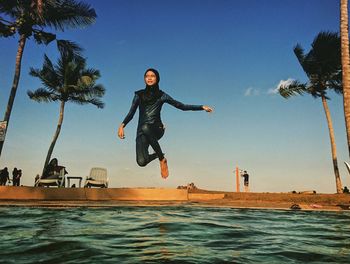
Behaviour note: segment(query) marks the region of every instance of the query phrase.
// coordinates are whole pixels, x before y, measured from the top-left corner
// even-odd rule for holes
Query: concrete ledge
[[[302,210],[324,210],[331,211],[350,210],[350,194],[302,194],[280,193],[240,193],[200,190],[196,190],[161,188],[58,188],[24,187],[0,186],[0,206],[34,206],[57,207],[109,207],[126,205],[135,206],[155,206],[186,205],[240,208],[278,209],[289,210],[292,204],[296,203],[300,206]]]
[[[188,201],[188,194],[187,190],[168,189],[154,188],[120,188],[96,189],[91,188],[85,189],[86,195],[86,200],[98,201],[101,200],[110,200],[133,201]]]
[[[188,196],[189,200],[212,200],[223,199],[225,196],[225,194],[221,193],[211,193],[213,194],[207,193],[189,193]]]
[[[103,201],[107,200],[140,201],[188,201],[188,190],[168,189],[146,188],[55,188],[33,187],[22,187],[0,186],[0,200],[56,200],[67,201],[71,200],[80,201]]]

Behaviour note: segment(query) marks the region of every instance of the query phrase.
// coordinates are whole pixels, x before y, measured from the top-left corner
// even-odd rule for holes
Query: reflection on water
[[[181,205],[183,206],[151,207],[120,207],[95,209],[91,208],[57,209],[0,207],[0,263],[36,263],[40,261],[46,263],[114,263],[118,261],[124,263],[254,263],[303,263],[307,262],[324,263],[350,263],[350,214],[346,212],[319,212],[255,210],[223,208],[207,208]]]

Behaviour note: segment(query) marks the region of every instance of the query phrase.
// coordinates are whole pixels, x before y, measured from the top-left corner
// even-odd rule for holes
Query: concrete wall
[[[55,188],[33,187],[24,187],[0,186],[0,200],[74,200],[79,201],[90,200],[94,201],[113,200],[136,201],[188,201],[188,191],[175,189],[161,188]]]

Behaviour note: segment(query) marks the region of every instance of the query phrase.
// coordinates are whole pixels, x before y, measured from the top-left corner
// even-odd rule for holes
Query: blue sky
[[[102,75],[100,82],[107,90],[104,100],[106,107],[101,110],[93,106],[67,105],[63,127],[53,155],[66,167],[70,175],[87,176],[91,167],[98,166],[107,168],[111,187],[175,187],[193,182],[200,188],[230,191],[235,190],[234,170],[237,165],[250,173],[251,190],[258,192],[276,192],[312,190],[329,193],[335,192],[335,183],[332,164],[328,131],[321,101],[307,96],[286,100],[273,92],[281,81],[291,78],[305,81],[306,77],[293,54],[293,48],[298,42],[308,51],[315,36],[322,30],[339,31],[339,0],[285,0],[210,0],[152,1],[130,0],[126,1],[86,0],[96,10],[98,17],[95,24],[85,29],[69,30],[57,33],[58,38],[72,40],[83,46],[90,67],[99,69]],[[7,137],[0,163],[1,167],[8,166],[11,170],[16,166],[23,169],[23,185],[32,185],[36,174],[40,172],[58,120],[59,104],[40,104],[29,100],[26,90],[40,88],[40,81],[28,75],[29,67],[41,67],[45,52],[54,62],[57,57],[56,45],[38,46],[29,40],[24,52],[21,78],[12,114]],[[168,105],[163,106],[162,118],[167,128],[165,135],[160,142],[168,160],[170,175],[166,181],[161,180],[158,161],[154,161],[145,168],[138,167],[135,160],[135,137],[137,122],[137,113],[125,130],[127,139],[120,141],[116,135],[118,126],[128,112],[134,91],[144,87],[143,74],[147,67],[153,67],[159,70],[161,77],[160,87],[177,100],[191,104],[206,104],[215,108],[214,113],[196,112],[183,112]],[[17,38],[2,39],[0,41],[0,87],[0,117],[4,114],[12,81],[17,45]],[[350,186],[350,179],[343,164],[348,158],[346,143],[342,98],[338,95],[331,94],[330,108],[334,124],[341,177],[344,185]]]

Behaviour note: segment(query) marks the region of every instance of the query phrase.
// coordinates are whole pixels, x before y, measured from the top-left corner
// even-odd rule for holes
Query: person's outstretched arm
[[[192,110],[193,111],[199,111],[204,110],[208,112],[212,112],[213,111],[211,107],[203,105],[193,105],[183,104],[183,103],[176,100],[169,96],[170,95],[165,94],[165,102],[181,110],[186,111]]]
[[[132,102],[131,107],[128,114],[127,115],[124,119],[122,123],[120,125],[118,129],[118,137],[122,139],[126,138],[125,137],[124,131],[124,127],[131,121],[134,115],[139,104],[139,97],[136,93],[135,95]]]

